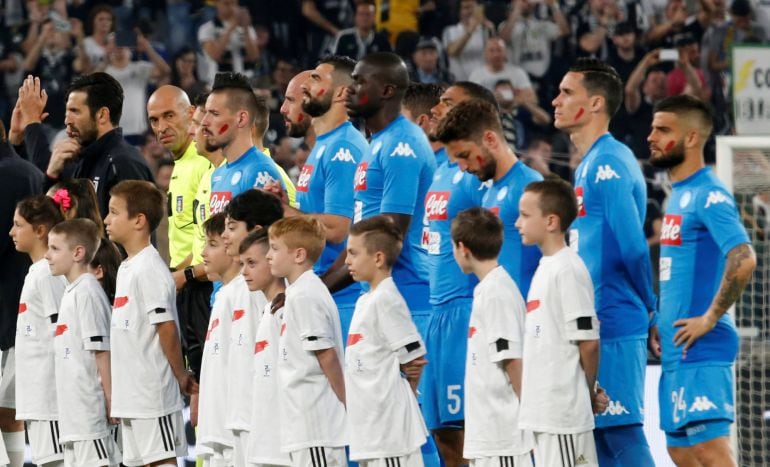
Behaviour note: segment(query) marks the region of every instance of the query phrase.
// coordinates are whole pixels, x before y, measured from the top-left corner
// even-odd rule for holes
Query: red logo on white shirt
[[[450,192],[446,191],[440,192],[429,192],[426,197],[425,202],[425,214],[428,220],[448,220],[448,211],[447,207],[449,202]]]
[[[493,214],[499,218],[500,216],[500,206],[490,207],[489,209]]]
[[[232,199],[232,192],[212,192],[210,196],[210,201],[209,205],[211,214],[217,214],[224,211],[224,209],[229,203]]]
[[[286,329],[286,324],[284,323],[282,323],[280,331],[280,333],[281,337],[284,333]]]
[[[575,193],[577,201],[578,211],[578,217],[582,217],[586,215],[586,212],[584,204],[584,192],[582,186],[575,187]]]
[[[68,330],[68,326],[65,324],[60,324],[56,326],[55,331],[55,336],[59,336],[63,334]]]
[[[661,232],[660,245],[680,246],[682,243],[681,234],[682,216],[680,215],[667,214],[664,218]]]
[[[363,162],[358,165],[355,173],[354,182],[354,191],[363,191],[367,190],[366,173],[367,175],[368,164],[367,162]]]
[[[129,299],[126,295],[121,297],[115,297],[114,301],[113,308],[120,308],[124,306],[128,303]]]
[[[527,308],[527,312],[531,312],[536,310],[540,305],[540,300],[530,300],[532,301],[528,301],[526,306]]]
[[[207,330],[206,339],[204,340],[208,341],[210,338],[210,336],[213,331],[219,324],[219,319],[214,319],[216,320],[212,321],[211,325],[208,331]]]
[[[264,340],[256,341],[254,353],[256,354],[264,350],[269,345],[268,341]]]
[[[351,346],[356,344],[362,340],[364,336],[362,334],[358,333],[352,333],[348,335],[347,346]]]
[[[245,316],[245,310],[241,309],[239,309],[234,311],[232,317],[232,321],[236,321],[240,319],[244,316]]]
[[[309,180],[313,171],[313,166],[311,165],[305,164],[302,168],[298,178],[296,189],[301,192],[308,192]]]
[[[469,327],[468,337],[469,339],[473,337],[477,332],[477,330],[475,327],[471,326],[472,327]]]
[[[18,312],[19,314],[23,313],[27,311],[27,305],[24,303],[20,303],[18,308]]]

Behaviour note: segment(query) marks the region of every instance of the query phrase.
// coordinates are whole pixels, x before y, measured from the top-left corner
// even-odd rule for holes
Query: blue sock
[[[425,444],[421,448],[422,455],[423,459],[424,467],[442,467],[443,463],[441,462],[439,454],[435,443],[432,436],[429,435]]]
[[[641,424],[599,428],[594,430],[598,458],[600,467],[620,467],[632,465],[636,467],[656,467],[653,459]]]

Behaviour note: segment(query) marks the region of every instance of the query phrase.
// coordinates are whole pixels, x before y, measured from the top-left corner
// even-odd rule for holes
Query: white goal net
[[[740,466],[770,466],[770,137],[718,137],[717,142],[717,173],[732,191],[757,255],[757,267],[753,278],[735,307],[733,315],[740,334],[739,355],[735,366],[736,386],[736,420],[734,442]]]

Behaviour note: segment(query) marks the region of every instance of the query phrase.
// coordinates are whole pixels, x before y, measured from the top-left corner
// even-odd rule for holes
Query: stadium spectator
[[[396,49],[397,40],[403,33],[416,33],[419,28],[418,18],[421,8],[421,0],[375,0],[376,12],[376,30],[386,33],[391,44]]]
[[[257,43],[256,32],[251,24],[251,17],[248,10],[238,6],[238,0],[216,0],[216,17],[200,26],[197,33],[198,41],[203,51],[198,64],[198,72],[201,79],[208,84],[213,83],[215,75],[219,72],[231,71],[248,74],[252,63],[259,59],[259,50]]]
[[[443,67],[440,58],[440,48],[437,39],[431,38],[422,38],[418,43],[415,50],[412,55],[412,62],[413,66],[410,75],[412,81],[425,84],[437,84],[446,85],[454,81],[448,71]]]
[[[501,80],[509,80],[512,84],[515,90],[525,90],[532,91],[532,84],[526,72],[521,67],[508,63],[508,60],[504,41],[498,37],[493,37],[488,40],[485,46],[484,55],[484,64],[473,71],[470,76],[469,80],[477,83],[485,87],[491,91],[494,91],[496,84]]]
[[[714,10],[714,0],[698,0],[699,7],[696,15],[689,15],[687,3],[683,0],[669,0],[665,8],[665,20],[659,24],[652,26],[646,35],[645,42],[653,47],[673,48],[681,37],[688,35],[699,43],[710,24]]]
[[[517,150],[521,150],[528,146],[531,135],[537,133],[551,123],[551,115],[538,105],[537,97],[532,89],[515,89],[509,80],[500,80],[495,84],[494,93],[499,106],[501,121],[505,138],[509,145]]]
[[[342,29],[351,26],[353,22],[353,14],[351,3],[347,1],[329,0],[301,0],[301,15],[307,20],[309,27],[305,35],[308,45],[304,65],[310,69],[319,57],[332,50],[335,39]]]
[[[197,68],[197,56],[193,47],[185,46],[176,53],[171,62],[171,67],[170,84],[184,90],[191,99],[206,91],[207,87],[205,83],[199,79]]]
[[[459,4],[459,23],[445,27],[442,37],[442,43],[449,57],[450,71],[456,80],[461,81],[468,80],[472,73],[483,66],[484,60],[484,49],[486,41],[494,33],[494,26],[484,15],[483,6],[478,4],[476,0],[461,0]]]
[[[381,51],[390,51],[391,47],[386,35],[380,32],[375,30],[375,5],[373,0],[365,0],[356,5],[354,20],[354,27],[342,30],[337,34],[335,42],[332,48],[334,55],[340,55],[347,56],[353,59],[358,60],[371,53]]]
[[[84,45],[90,67],[89,71],[103,71],[107,64],[107,53],[110,35],[115,29],[115,17],[111,7],[108,5],[97,5],[91,9],[88,19],[87,28],[90,33],[84,40]]]
[[[711,91],[707,84],[703,71],[699,67],[699,45],[694,38],[688,35],[683,35],[676,43],[678,58],[674,69],[667,74],[667,96],[673,96],[681,94],[687,94],[695,96],[704,101],[709,101],[711,96]]]
[[[577,26],[572,31],[576,46],[575,54],[579,57],[591,56],[605,59],[607,54],[609,34],[619,22],[623,21],[623,14],[614,0],[588,0],[583,7],[575,11],[573,20],[577,22]]]
[[[615,28],[612,35],[612,42],[608,49],[607,63],[615,68],[624,84],[627,82],[631,74],[644,55],[645,49],[638,44],[637,38],[636,27],[632,24],[626,21],[618,24]]]
[[[614,119],[610,123],[611,132],[631,149],[637,159],[644,160],[649,159],[649,146],[646,140],[649,126],[652,121],[652,107],[666,96],[666,74],[660,66],[660,51],[657,49],[644,56],[629,78],[624,89],[624,105],[625,119],[621,120],[620,116]]]

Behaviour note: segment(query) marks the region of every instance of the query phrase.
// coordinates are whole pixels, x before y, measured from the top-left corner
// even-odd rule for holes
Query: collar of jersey
[[[87,159],[95,157],[107,156],[113,148],[117,146],[122,138],[122,128],[117,127],[101,136],[101,137],[84,148],[82,159]]]
[[[351,124],[350,121],[346,121],[341,124],[333,129],[327,132],[317,136],[316,140],[319,141],[330,137],[339,131],[343,131],[347,126],[352,126],[352,122]]]
[[[248,159],[250,155],[252,156],[256,156],[258,152],[255,146],[251,146],[250,148],[237,159],[231,163],[226,161],[226,167],[230,168],[238,166],[239,164],[246,163],[246,159]]]
[[[87,273],[82,274],[76,279],[72,283],[68,283],[65,289],[67,291],[69,291],[76,287],[76,286],[84,280],[85,280],[88,275],[92,275],[93,277],[93,274],[89,272],[85,272]]]
[[[191,140],[182,156],[175,162],[177,163],[182,162],[186,162],[192,160],[195,156],[204,157],[204,156],[198,154],[195,145],[195,140]]]
[[[300,283],[303,282],[312,275],[314,274],[313,269],[311,268],[303,273],[296,279],[294,283],[290,284],[287,285],[287,291],[295,286]]]
[[[404,116],[399,114],[397,117],[384,128],[378,132],[371,135],[371,139],[373,140],[383,134],[387,131],[392,127],[403,120],[405,120]]]
[[[671,184],[673,188],[675,188],[687,185],[693,183],[702,176],[706,175],[706,174],[712,170],[711,168],[707,167],[703,167],[689,176],[683,180]]]
[[[590,155],[592,152],[597,146],[601,142],[605,139],[612,136],[609,132],[608,132],[606,132],[603,134],[594,142],[586,153],[586,156]]]

